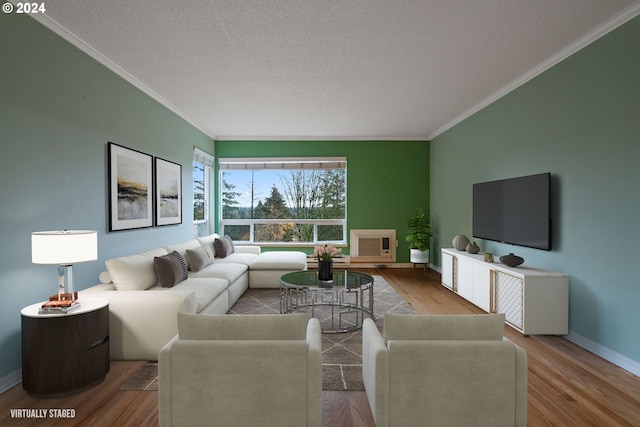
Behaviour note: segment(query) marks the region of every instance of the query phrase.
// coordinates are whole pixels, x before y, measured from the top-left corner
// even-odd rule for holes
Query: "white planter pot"
[[[429,261],[429,250],[421,251],[417,249],[410,249],[410,261],[413,263],[427,264]]]

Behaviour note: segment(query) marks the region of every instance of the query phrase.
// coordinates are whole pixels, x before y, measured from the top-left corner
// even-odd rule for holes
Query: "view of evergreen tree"
[[[263,206],[264,211],[262,216],[258,218],[269,218],[274,219],[291,218],[290,213],[290,209],[288,208],[282,195],[279,191],[277,187],[273,184],[271,191],[271,195],[265,199]]]
[[[260,202],[255,212],[262,219],[286,219],[291,218],[290,210],[287,206],[283,197],[276,186],[272,185],[271,195],[265,199],[264,203]],[[259,224],[254,231],[254,239],[257,241],[271,242],[278,241],[292,241],[292,236],[293,224]]]
[[[238,206],[239,202],[238,203],[237,198],[242,194],[234,191],[236,186],[230,183],[225,179],[228,172],[222,172],[222,217],[226,219],[236,219],[240,218],[239,213],[240,210]]]

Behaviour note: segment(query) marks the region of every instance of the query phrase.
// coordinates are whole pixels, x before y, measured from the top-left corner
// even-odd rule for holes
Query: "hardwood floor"
[[[529,364],[528,391],[528,426],[640,426],[640,379],[562,338],[553,336],[524,336],[505,325],[505,335],[527,351]],[[157,391],[118,391],[119,385],[145,362],[123,362],[113,361],[105,382],[90,390],[67,398],[41,400],[32,398],[18,385],[0,395],[0,426],[158,426]],[[413,307],[418,313],[450,314],[483,313],[480,309],[460,298],[440,285],[440,275],[433,270],[384,269],[380,270],[360,270],[372,274],[382,275]],[[374,425],[365,392],[323,392],[323,427],[369,427]],[[11,417],[11,409],[75,409],[75,419],[17,419]]]

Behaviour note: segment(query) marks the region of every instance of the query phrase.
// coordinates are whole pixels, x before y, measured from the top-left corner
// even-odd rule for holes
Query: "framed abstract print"
[[[109,231],[115,231],[149,227],[153,227],[153,171],[152,156],[109,142],[108,146],[109,204]]]
[[[178,224],[182,223],[182,168],[180,164],[175,163],[159,158],[155,158],[155,201],[156,225],[160,226]]]

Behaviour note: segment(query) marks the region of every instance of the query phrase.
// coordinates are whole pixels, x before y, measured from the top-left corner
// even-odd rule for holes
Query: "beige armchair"
[[[307,320],[306,314],[277,315],[202,315],[178,313],[178,335],[159,352],[159,420],[161,426],[292,426],[321,426],[322,416],[322,381],[320,324],[317,319]]]
[[[384,339],[371,319],[366,319],[363,328],[363,378],[366,392],[377,427],[422,426],[527,426],[527,356],[523,349],[503,337],[504,314],[492,314],[448,316],[440,315],[406,315],[386,313],[384,319]]]

